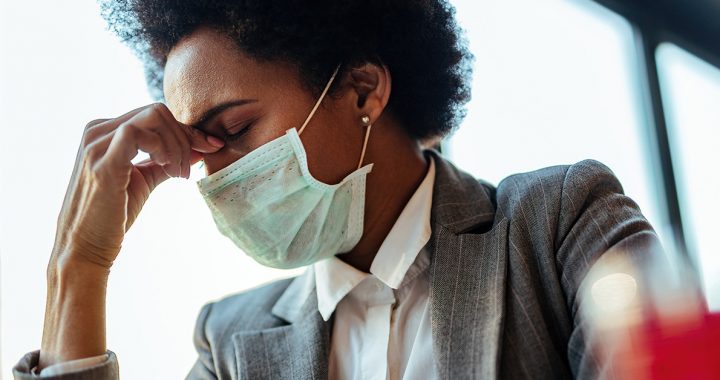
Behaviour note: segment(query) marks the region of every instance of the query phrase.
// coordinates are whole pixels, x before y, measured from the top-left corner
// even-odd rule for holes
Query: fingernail
[[[208,135],[207,137],[207,141],[212,145],[216,147],[223,147],[225,143],[224,142],[224,141],[220,139],[213,136]]]

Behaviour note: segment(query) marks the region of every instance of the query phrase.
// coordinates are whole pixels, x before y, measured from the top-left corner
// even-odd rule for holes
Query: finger
[[[135,166],[143,175],[151,190],[172,176],[165,171],[162,166],[158,164],[151,159],[146,159],[137,163]],[[203,159],[201,154],[195,151],[191,151],[190,158],[190,162],[191,166]]]
[[[146,159],[134,165],[144,178],[145,182],[148,186],[149,190],[152,191],[160,184],[172,176],[165,171],[162,166],[158,164],[151,159]]]
[[[181,166],[182,170],[181,175],[182,177],[189,178],[191,164],[189,164],[191,148],[189,139],[179,126],[179,122],[174,117],[167,107],[163,106],[155,109],[156,112],[165,120],[168,132],[173,134],[180,148],[181,158]]]
[[[177,164],[173,164],[173,159],[166,154],[165,144],[160,136],[157,137],[161,139],[159,145],[163,147],[157,152],[146,152],[150,157],[137,163],[136,166],[142,163],[151,162],[160,166],[169,177],[176,176],[179,170]],[[112,133],[107,135],[95,143],[99,146],[98,149],[107,149],[112,141],[115,131]],[[154,133],[154,130],[149,132]],[[176,172],[176,175],[171,174]],[[144,151],[141,147],[139,149]],[[103,158],[101,157],[97,161]]]
[[[177,126],[171,126],[166,128],[167,132],[172,135],[176,142],[179,151],[180,157],[180,170],[179,174],[181,177],[188,178],[189,177],[190,167],[189,158],[190,160],[190,150],[191,152],[190,144],[186,136],[181,132]]]
[[[84,149],[85,153],[89,157],[90,162],[94,163],[100,161],[105,155],[117,131],[117,129],[97,140]],[[163,147],[157,152],[148,152],[150,159],[141,161],[143,162],[148,161],[152,161],[162,166],[167,166],[172,164],[171,161],[166,152],[165,144],[159,135],[156,137],[160,138],[159,146]],[[149,130],[148,132],[156,134],[155,131]],[[135,150],[135,154],[137,154],[137,150]]]
[[[150,189],[152,190],[161,183],[171,177],[163,168],[163,167],[155,162],[151,159],[146,159],[135,164],[135,167],[142,173]],[[191,150],[189,162],[191,166],[202,160],[203,155],[197,151]]]
[[[188,137],[190,141],[191,148],[196,151],[203,153],[214,153],[221,149],[225,145],[224,141],[214,136],[209,135],[198,129],[183,123],[179,122],[178,123],[183,131]]]
[[[189,165],[187,161],[189,157],[189,153],[184,153],[184,145],[189,145],[189,143],[180,141],[186,137],[182,136],[178,136],[176,131],[177,127],[167,123],[169,122],[154,109],[147,111],[151,113],[144,119],[143,126],[161,136],[164,148],[170,159],[170,165],[162,167],[172,176],[185,176],[186,166],[189,170]]]
[[[142,112],[133,117],[128,123],[132,123],[140,128],[151,130],[161,136],[166,154],[169,159],[170,163],[162,168],[167,171],[170,176],[184,176],[186,171],[189,171],[189,166],[186,161],[189,153],[183,153],[183,144],[176,135],[177,122],[164,104],[160,103],[155,103],[147,108]]]
[[[136,115],[152,105],[145,105],[147,106],[140,107],[130,111],[116,118],[110,119],[99,119],[91,121],[86,127],[83,137],[84,146],[106,135],[119,127],[123,123],[129,120]]]
[[[133,131],[124,131],[130,135],[135,135],[139,139],[146,135],[145,131],[152,133],[160,137],[160,143],[157,147],[149,146],[142,146],[143,140],[135,141],[136,149],[131,142],[124,154],[131,154],[133,158],[137,153],[137,149],[141,149],[149,154],[153,160],[162,165],[170,176],[183,176],[183,165],[190,166],[182,161],[190,158],[183,158],[182,142],[178,140],[174,131],[177,127],[170,126],[162,114],[157,111],[160,106],[156,105],[152,107],[144,107],[141,112],[134,114],[131,119],[106,135],[98,141],[92,151],[95,161],[105,155],[105,150],[109,149],[119,131],[127,129],[137,129]],[[189,156],[188,152],[185,156]]]
[[[203,159],[203,154],[194,150],[191,150],[190,153],[190,159],[189,161],[191,166],[195,164]]]
[[[194,128],[186,124],[179,122],[165,105],[161,103],[156,103],[152,105],[154,110],[161,114],[170,124],[178,124],[189,139],[191,148],[202,153],[212,153],[216,152],[224,146],[225,142],[217,137],[211,136],[196,128]]]
[[[100,161],[103,166],[107,166],[109,170],[114,173],[129,169],[132,165],[131,160],[137,153],[138,149],[147,152],[153,161],[161,165],[169,165],[170,161],[163,142],[160,136],[151,130],[136,127],[134,124],[126,123],[119,127],[115,132],[105,154]]]

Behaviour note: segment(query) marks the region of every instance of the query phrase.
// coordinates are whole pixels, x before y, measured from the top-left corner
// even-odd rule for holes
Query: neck
[[[367,148],[365,163],[373,163],[373,171],[368,174],[366,185],[365,215],[364,220],[363,236],[352,251],[336,256],[355,268],[364,272],[369,272],[370,267],[380,247],[408,202],[426,175],[428,167],[428,163],[419,144],[408,136],[398,127],[387,125],[378,125],[373,127],[373,134]]]

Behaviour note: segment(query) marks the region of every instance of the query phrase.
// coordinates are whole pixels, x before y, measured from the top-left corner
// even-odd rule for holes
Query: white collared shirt
[[[314,273],[319,312],[326,321],[335,313],[330,345],[329,372],[330,379],[431,379],[435,377],[432,343],[429,296],[429,254],[425,248],[431,234],[430,217],[435,172],[434,163],[431,158],[430,166],[424,179],[407,204],[379,249],[371,265],[370,273],[362,272],[334,257],[315,263],[311,269]]]

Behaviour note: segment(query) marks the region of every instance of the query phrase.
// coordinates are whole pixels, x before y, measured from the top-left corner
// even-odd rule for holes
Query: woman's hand
[[[190,166],[200,159],[200,153],[211,153],[219,150],[223,142],[200,131],[178,122],[164,104],[156,103],[132,111],[115,119],[92,120],[86,127],[66,196],[58,219],[57,234],[54,252],[58,260],[67,259],[63,255],[79,256],[83,259],[109,269],[120,250],[124,235],[136,219],[142,207],[155,187],[172,176],[189,178]],[[138,149],[147,152],[151,158],[135,165],[130,162],[136,156]]]
[[[139,108],[117,118],[92,121],[86,126],[70,182],[58,220],[56,238],[48,268],[48,293],[39,369],[58,362],[105,353],[105,291],[109,270],[118,254],[126,232],[136,219],[144,203],[156,186],[171,176],[189,177],[190,166],[201,158],[201,153],[214,153],[222,147],[223,141],[176,121],[165,105],[158,103]],[[147,152],[150,158],[137,164],[131,162],[139,150]]]

